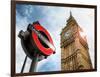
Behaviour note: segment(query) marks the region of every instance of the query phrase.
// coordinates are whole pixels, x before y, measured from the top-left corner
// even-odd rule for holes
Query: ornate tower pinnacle
[[[70,17],[72,17],[72,12],[70,10]]]

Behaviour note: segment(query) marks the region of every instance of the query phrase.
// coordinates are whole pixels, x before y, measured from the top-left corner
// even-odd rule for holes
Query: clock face
[[[69,31],[65,32],[64,36],[67,38],[67,36],[68,38],[71,32],[71,30],[67,30]]]

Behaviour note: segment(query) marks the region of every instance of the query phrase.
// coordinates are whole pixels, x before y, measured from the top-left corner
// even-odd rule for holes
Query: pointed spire
[[[73,18],[72,13],[70,9],[70,15],[67,21],[67,22],[71,20],[72,19],[74,19],[74,16]]]
[[[70,9],[70,17],[72,17],[72,13]]]
[[[77,23],[75,19],[72,14],[72,11],[70,9],[70,15],[67,21],[68,24],[70,21],[73,21]]]

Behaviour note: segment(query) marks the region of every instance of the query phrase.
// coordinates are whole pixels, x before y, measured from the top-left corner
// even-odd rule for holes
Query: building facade
[[[71,71],[75,70],[88,69],[92,69],[92,65],[91,60],[89,55],[89,51],[88,44],[86,38],[86,36],[85,36],[83,31],[81,27],[80,29],[80,27],[72,15],[70,11],[70,15],[67,21],[67,22],[66,26],[62,29],[61,35],[60,33],[61,39],[61,70],[68,71],[66,70],[71,70]]]

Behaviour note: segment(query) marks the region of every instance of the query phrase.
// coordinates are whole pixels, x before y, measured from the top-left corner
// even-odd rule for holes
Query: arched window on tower
[[[78,70],[84,69],[84,66],[82,65],[81,64],[78,68]]]

